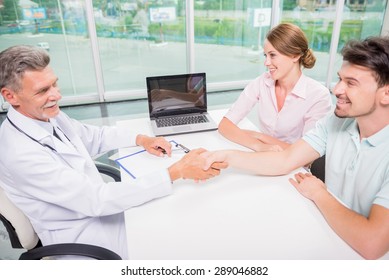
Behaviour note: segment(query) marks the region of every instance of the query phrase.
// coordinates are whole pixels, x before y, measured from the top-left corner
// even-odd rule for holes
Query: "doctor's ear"
[[[4,87],[1,89],[1,93],[4,99],[11,105],[15,106],[19,105],[17,95],[14,91],[8,88]]]

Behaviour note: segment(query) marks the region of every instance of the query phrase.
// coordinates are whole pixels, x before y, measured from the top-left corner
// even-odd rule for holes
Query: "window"
[[[64,101],[64,103],[70,103],[74,104],[86,100],[89,102],[99,101],[96,85],[96,78],[91,48],[84,9],[84,2],[80,0],[62,2],[55,0],[28,1],[10,0],[3,0],[3,8],[0,8],[1,15],[0,28],[0,49],[3,50],[10,46],[18,44],[26,44],[35,45],[45,49],[49,52],[52,66],[59,78],[59,84]]]
[[[283,0],[282,18],[281,21],[294,23],[301,27],[307,36],[310,44],[310,48],[314,50],[317,60],[315,67],[305,71],[308,75],[317,80],[326,82],[329,87],[336,78],[336,73],[342,64],[342,59],[339,53],[342,48],[347,41],[353,39],[363,39],[369,36],[380,35],[381,33],[387,1],[385,0],[378,1],[362,0],[346,0],[345,4],[339,3],[335,0]],[[334,33],[334,28],[335,24],[340,24],[340,33]],[[341,17],[336,18],[336,9],[342,9]],[[338,43],[334,46],[331,45],[332,41],[334,37]],[[330,74],[324,69],[330,69]],[[333,55],[329,52],[333,49]]]
[[[376,1],[368,0],[346,0],[343,10],[343,15],[340,28],[339,41],[335,58],[334,72],[330,73],[329,81],[333,84],[337,81],[337,72],[340,68],[342,63],[342,59],[339,52],[347,41],[353,39],[357,39],[357,40],[366,38],[370,36],[378,36],[383,33],[382,30],[384,25],[385,13],[387,6],[387,0]]]
[[[14,44],[34,44],[49,51],[54,69],[58,76],[63,98],[62,104],[76,104],[146,97],[145,80],[147,76],[193,72],[206,72],[209,91],[241,89],[250,81],[266,70],[263,64],[262,46],[266,34],[272,25],[282,22],[291,22],[300,26],[306,34],[317,58],[317,64],[313,69],[305,70],[306,74],[330,86],[341,63],[339,52],[346,41],[383,33],[382,28],[389,29],[388,20],[384,23],[388,0],[348,0],[339,3],[335,0],[143,0],[22,0],[0,0],[0,51]],[[4,102],[0,99],[0,112],[5,110]]]
[[[124,98],[132,90],[142,91],[145,98],[146,76],[181,73],[186,73],[186,32],[185,1],[115,1],[111,0],[101,1],[93,0],[94,15],[105,90],[108,96],[122,93]]]
[[[216,83],[220,86],[226,84],[231,88],[242,88],[248,81],[253,79],[262,73],[265,69],[263,62],[263,51],[262,47],[265,36],[271,25],[271,9],[272,1],[268,0],[262,0],[260,1],[195,1],[194,26],[194,35],[195,65],[194,69],[208,73],[208,81]]]

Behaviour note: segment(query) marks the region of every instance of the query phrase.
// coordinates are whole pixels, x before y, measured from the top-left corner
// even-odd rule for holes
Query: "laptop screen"
[[[150,117],[153,118],[157,117],[200,112],[207,112],[206,91],[206,73],[192,73],[190,74],[186,74],[163,76],[146,77],[148,97],[148,101]]]

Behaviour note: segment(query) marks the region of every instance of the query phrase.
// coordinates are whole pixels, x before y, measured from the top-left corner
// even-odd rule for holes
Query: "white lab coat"
[[[53,126],[49,123],[37,121],[27,117],[10,108],[8,116],[14,124],[26,133],[43,144],[49,145],[57,151],[54,151],[37,143],[16,129],[5,119],[0,129],[0,184],[4,189],[11,200],[27,215],[43,244],[73,242],[93,244],[110,249],[118,253],[124,259],[128,258],[125,228],[123,211],[156,198],[170,194],[172,190],[171,182],[167,170],[162,170],[131,182],[105,183],[97,170],[91,157],[109,150],[128,146],[135,145],[136,134],[113,127],[97,127],[86,125],[71,119],[65,114],[61,112],[56,118],[49,120],[53,125],[59,127],[71,142],[66,144],[67,140],[62,134],[63,142],[54,137],[51,132]]]

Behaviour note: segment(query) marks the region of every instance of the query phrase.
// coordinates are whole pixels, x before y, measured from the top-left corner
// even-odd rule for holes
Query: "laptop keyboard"
[[[209,122],[205,115],[191,115],[189,116],[181,116],[169,117],[161,119],[156,119],[157,128],[158,127],[165,127],[183,125],[202,123],[204,123]]]

